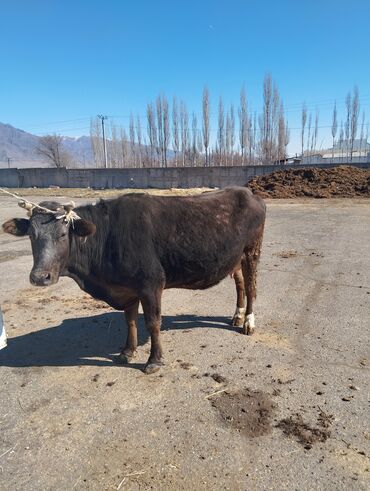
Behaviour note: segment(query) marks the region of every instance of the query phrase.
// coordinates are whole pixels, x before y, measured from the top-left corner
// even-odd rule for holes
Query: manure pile
[[[248,187],[256,194],[264,198],[287,198],[300,197],[323,198],[341,197],[345,198],[358,197],[370,197],[370,170],[349,166],[339,166],[330,169],[310,168],[289,169],[277,171],[267,175],[254,177],[248,184]]]

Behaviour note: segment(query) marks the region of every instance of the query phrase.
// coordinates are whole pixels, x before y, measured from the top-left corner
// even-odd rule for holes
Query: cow
[[[124,311],[128,329],[126,343],[116,361],[125,364],[131,361],[137,348],[137,322],[139,302],[141,302],[146,326],[151,336],[151,351],[143,372],[149,374],[158,371],[163,363],[160,337],[161,315],[161,299],[163,290],[169,288],[204,289],[214,286],[230,274],[234,276],[237,292],[237,308],[232,321],[233,326],[242,326],[242,333],[251,334],[254,328],[253,301],[256,295],[256,272],[261,249],[266,210],[263,200],[244,187],[231,187],[193,196],[156,196],[144,193],[127,194],[111,200],[103,200],[74,208],[51,200],[29,207],[29,219],[13,218],[2,225],[4,231],[17,236],[29,235],[34,263],[30,275],[30,284],[41,287],[56,284],[60,276],[67,276],[76,281],[80,288],[96,299],[102,300],[115,309]]]

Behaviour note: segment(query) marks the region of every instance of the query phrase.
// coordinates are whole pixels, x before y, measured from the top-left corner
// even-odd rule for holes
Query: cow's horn
[[[75,203],[72,201],[63,205],[64,210],[68,213],[74,209],[75,207]]]
[[[21,201],[17,204],[21,207],[29,211],[31,211],[34,207],[35,206],[30,203],[25,201]]]
[[[17,204],[22,208],[23,208],[27,211],[27,215],[30,216],[32,215],[32,212],[35,206],[32,204],[26,201],[21,201]]]

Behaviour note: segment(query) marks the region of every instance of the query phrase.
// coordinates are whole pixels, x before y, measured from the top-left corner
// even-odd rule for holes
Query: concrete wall
[[[84,188],[89,187],[97,189],[114,188],[182,188],[207,187],[223,187],[233,185],[243,185],[256,175],[263,175],[279,170],[290,168],[302,168],[302,165],[265,165],[263,166],[216,167],[203,167],[128,169],[60,169],[54,168],[0,169],[0,187],[38,187],[42,188],[53,186],[76,188]],[[328,168],[334,167],[339,164],[318,164],[313,167]],[[356,167],[370,168],[370,163],[354,163]]]

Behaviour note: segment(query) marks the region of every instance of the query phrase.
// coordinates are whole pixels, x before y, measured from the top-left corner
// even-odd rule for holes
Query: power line
[[[35,125],[31,124],[31,126],[26,126],[22,128],[32,129],[48,126],[57,125],[62,124],[75,122],[80,121],[89,120],[91,119],[90,115],[89,117],[84,117],[66,120],[56,121],[52,122],[48,122],[41,124],[37,124]]]
[[[327,107],[337,104],[337,107],[345,104],[347,98],[339,98],[335,99],[321,99],[321,100],[297,103],[293,103],[284,105],[284,112],[290,112],[301,111],[303,105],[305,105],[307,109],[321,107]],[[23,127],[29,130],[43,127],[82,121],[91,120],[91,116],[77,118],[57,121],[27,126]],[[107,118],[127,119],[131,118],[131,114],[124,114],[120,115],[108,115]],[[370,94],[367,94],[360,96],[359,101],[363,104],[370,102]],[[202,111],[193,111],[198,117],[202,115]],[[263,109],[259,107],[253,110],[253,112],[257,112]],[[140,114],[138,116],[144,119],[147,115]],[[217,112],[211,111],[211,114],[217,114]],[[65,129],[67,132],[69,129]]]

